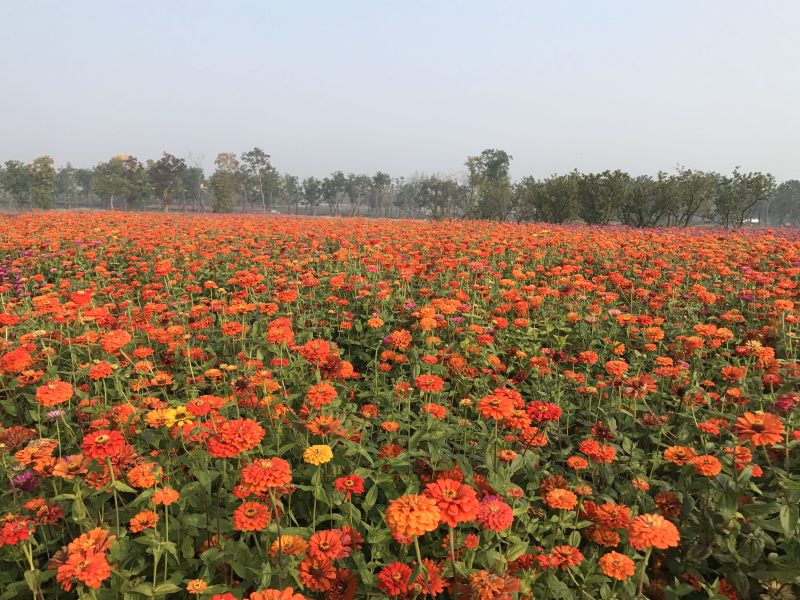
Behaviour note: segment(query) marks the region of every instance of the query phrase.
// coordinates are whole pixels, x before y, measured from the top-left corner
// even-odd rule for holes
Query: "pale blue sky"
[[[131,2],[0,0],[0,161],[52,154],[58,164],[92,165],[117,153],[130,153],[142,159],[158,157],[163,150],[210,165],[218,151],[242,152],[256,145],[271,153],[277,168],[300,175],[324,175],[334,170],[373,172],[379,169],[398,175],[461,171],[466,156],[488,147],[501,147],[513,155],[513,176],[621,168],[639,175],[678,165],[729,172],[735,166],[772,172],[779,180],[800,176],[800,2],[796,0],[464,1],[199,1],[156,0]]]

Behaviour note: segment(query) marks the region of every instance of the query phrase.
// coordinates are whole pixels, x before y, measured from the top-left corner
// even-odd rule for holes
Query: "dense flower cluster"
[[[204,600],[350,600],[357,598],[520,600],[543,598],[785,597],[800,569],[800,463],[796,455],[800,439],[800,234],[793,231],[639,230],[569,226],[198,216],[68,213],[0,216],[0,458],[6,484],[0,492],[0,600],[22,597],[195,597]]]

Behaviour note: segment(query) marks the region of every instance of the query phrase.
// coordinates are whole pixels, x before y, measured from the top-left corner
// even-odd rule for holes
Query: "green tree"
[[[44,210],[48,210],[53,208],[54,200],[54,195],[57,178],[57,172],[54,166],[53,158],[49,156],[43,156],[37,158],[27,167],[30,175],[30,197],[33,206]]]
[[[564,175],[552,175],[546,179],[539,181],[532,177],[523,178],[515,187],[515,211],[518,221],[541,221],[551,223],[562,223],[577,219],[579,214],[578,191],[581,176],[576,170]]]
[[[295,214],[297,214],[299,209],[299,204],[302,197],[301,185],[298,177],[287,173],[286,173],[281,176],[281,185],[280,187],[284,201],[287,206],[291,205],[295,207]]]
[[[363,175],[358,175],[351,173],[347,176],[344,190],[349,202],[351,206],[351,215],[355,215],[358,206],[362,204],[362,198],[369,193],[372,184],[370,177]]]
[[[533,176],[527,176],[517,183],[513,185],[513,210],[515,218],[519,222],[525,222],[545,220],[541,213],[541,193],[543,184]]]
[[[772,175],[759,172],[742,173],[737,167],[731,177],[724,176],[719,180],[715,200],[716,213],[724,227],[742,227],[750,218],[754,207],[760,203],[768,203],[775,191],[775,181]]]
[[[56,195],[61,198],[66,205],[67,209],[71,209],[81,191],[77,175],[77,171],[69,161],[68,163],[58,171],[55,189]]]
[[[304,179],[302,183],[302,193],[305,204],[311,208],[312,214],[316,215],[316,210],[323,195],[323,189],[322,182],[318,179],[312,176]]]
[[[789,224],[796,225],[800,222],[800,181],[796,180],[789,180],[780,184],[776,189],[770,205],[770,216],[773,223],[779,225]]]
[[[239,183],[237,175],[237,171],[239,163],[236,157],[233,153],[220,153],[215,160],[216,169],[209,180],[209,183],[213,198],[213,210],[217,213],[227,213],[233,211],[235,196]]]
[[[155,193],[160,199],[162,203],[162,209],[165,213],[173,199],[180,196],[182,183],[181,176],[186,169],[186,163],[184,159],[176,157],[163,151],[163,155],[159,160],[152,163],[148,169],[148,177]]]
[[[94,169],[88,168],[75,168],[75,178],[77,185],[77,201],[88,206],[92,199],[93,190],[92,183],[94,175]]]
[[[659,172],[657,179],[647,176],[641,176],[630,179],[628,183],[624,200],[620,212],[620,221],[624,224],[636,227],[654,227],[662,223],[663,219],[668,218],[669,212],[674,206],[674,198],[675,178],[663,172]]]
[[[346,194],[347,186],[347,178],[342,171],[335,171],[330,176],[325,178],[322,183],[323,197],[325,201],[329,206],[333,205],[334,209],[333,214],[339,214],[339,205],[342,195]]]
[[[206,188],[206,182],[204,172],[201,166],[197,166],[188,167],[182,171],[180,178],[182,194],[182,203],[185,205],[187,201],[191,200],[193,208],[199,202],[201,209],[204,205],[203,199]]]
[[[626,173],[619,170],[611,171],[607,170],[601,173],[590,173],[582,176],[578,188],[578,196],[580,205],[579,215],[587,224],[608,224],[621,210],[624,204],[627,191],[627,186],[630,176]]]
[[[262,149],[256,147],[241,155],[240,169],[245,179],[243,188],[246,196],[251,189],[261,202],[263,212],[267,212],[267,207],[272,205],[272,197],[280,188],[280,176],[270,162],[271,156],[265,153]]]
[[[674,201],[676,224],[685,227],[689,226],[697,213],[704,206],[713,204],[717,189],[719,174],[682,168],[674,178],[674,190],[675,196]]]
[[[29,196],[31,181],[31,176],[29,170],[23,162],[15,160],[10,160],[5,162],[2,185],[4,190],[10,195],[13,201],[15,210],[21,208],[26,202]]]
[[[369,205],[372,210],[385,214],[388,198],[392,185],[392,180],[391,176],[384,172],[378,171],[371,179],[369,187]]]
[[[419,207],[428,210],[434,219],[453,218],[461,212],[466,202],[467,190],[456,181],[452,179],[434,175],[420,179],[419,193],[420,197]]]
[[[92,190],[102,199],[108,199],[108,209],[115,210],[115,200],[120,199],[124,200],[128,209],[137,208],[148,195],[150,190],[146,172],[143,166],[135,157],[128,155],[117,155],[107,162],[98,164],[95,168],[92,180]]]
[[[509,173],[510,161],[514,158],[504,151],[495,149],[487,149],[482,151],[480,155],[468,157],[466,163],[469,173],[469,183],[472,194],[472,199],[469,211],[470,216],[480,219],[493,219],[500,220],[506,218],[513,208],[513,198],[511,182]]]

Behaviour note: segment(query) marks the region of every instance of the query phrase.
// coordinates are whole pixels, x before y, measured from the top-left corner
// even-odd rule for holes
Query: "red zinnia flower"
[[[487,496],[482,499],[477,515],[477,521],[483,526],[494,531],[502,531],[509,528],[513,521],[513,511],[511,507],[496,496]]]
[[[337,478],[334,483],[336,490],[345,494],[345,499],[350,500],[352,494],[361,495],[364,491],[364,480],[360,477],[354,474]]]
[[[409,566],[399,562],[395,562],[389,564],[381,570],[378,576],[378,587],[388,595],[393,596],[404,594],[408,591],[408,585],[412,570]]]
[[[444,382],[440,377],[433,375],[419,375],[414,381],[415,386],[422,392],[440,392],[443,388]]]

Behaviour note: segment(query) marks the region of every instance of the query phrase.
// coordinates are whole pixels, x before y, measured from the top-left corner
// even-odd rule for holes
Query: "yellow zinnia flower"
[[[331,448],[327,445],[313,445],[306,449],[303,456],[305,462],[311,464],[319,466],[328,462],[334,457]]]

